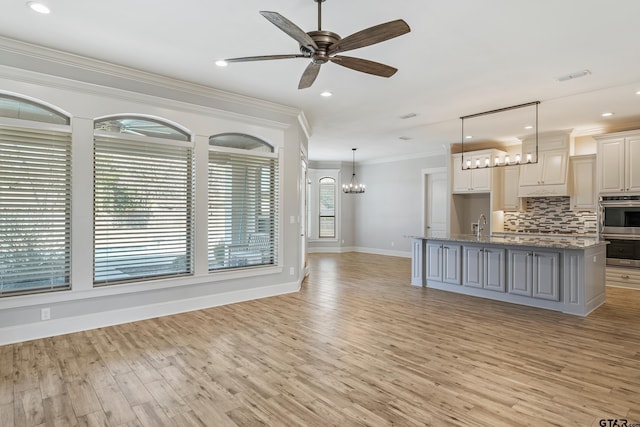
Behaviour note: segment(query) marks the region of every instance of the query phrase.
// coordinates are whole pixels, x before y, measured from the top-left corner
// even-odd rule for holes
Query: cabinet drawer
[[[639,269],[608,267],[606,269],[605,279],[607,285],[621,287],[635,289],[640,289],[640,269]]]

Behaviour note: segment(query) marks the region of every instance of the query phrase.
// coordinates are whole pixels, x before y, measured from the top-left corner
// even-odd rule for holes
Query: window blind
[[[148,141],[143,138],[127,138],[95,135],[94,151],[94,284],[101,285],[192,273],[193,245],[193,155],[192,144],[179,141],[158,140]]]
[[[70,288],[70,193],[71,135],[67,132],[17,128],[0,126],[0,295],[64,289]]]
[[[208,192],[208,248],[209,270],[216,270],[252,266],[277,264],[278,232],[278,159],[276,154],[247,154],[236,152],[218,151],[212,148],[209,153]]]
[[[319,179],[319,238],[335,238],[335,219],[336,183],[335,179],[328,177]]]

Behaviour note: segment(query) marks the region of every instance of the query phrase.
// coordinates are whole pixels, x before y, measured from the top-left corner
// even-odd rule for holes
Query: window
[[[193,147],[188,133],[172,125],[142,117],[114,117],[95,121],[94,171],[94,284],[101,285],[189,274],[193,272]]]
[[[0,296],[66,289],[70,289],[70,201],[71,137],[69,126],[70,118],[48,107],[14,97],[0,94],[0,116],[16,119],[11,123],[19,122],[17,126],[0,124]],[[47,123],[45,124],[24,120],[28,119]]]
[[[278,158],[269,144],[251,136],[238,134],[223,134],[210,137],[208,183],[208,250],[209,270],[213,271],[238,267],[272,265],[277,265],[278,219]]]
[[[340,241],[340,194],[339,189],[340,169],[318,169],[310,168],[308,171],[308,188],[309,194],[308,217],[308,241],[313,242],[336,242]]]
[[[336,236],[335,230],[336,209],[336,179],[328,177],[324,177],[319,180],[319,238],[335,238]]]
[[[33,101],[6,94],[0,94],[0,117],[4,117],[46,123],[65,125],[70,125],[70,118],[50,107],[37,103]]]

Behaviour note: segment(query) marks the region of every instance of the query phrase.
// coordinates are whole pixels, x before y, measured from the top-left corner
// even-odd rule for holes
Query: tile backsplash
[[[597,231],[597,216],[595,211],[574,212],[570,208],[570,197],[537,197],[526,199],[526,212],[504,212],[504,232],[545,232],[568,233],[591,233],[595,234]]]

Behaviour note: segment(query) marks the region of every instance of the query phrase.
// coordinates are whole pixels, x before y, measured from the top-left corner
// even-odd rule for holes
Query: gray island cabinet
[[[507,302],[531,306],[583,316],[587,315],[605,302],[605,274],[606,242],[595,239],[581,239],[561,237],[531,237],[527,236],[479,237],[472,235],[435,235],[430,237],[412,236],[412,285],[426,287]]]

